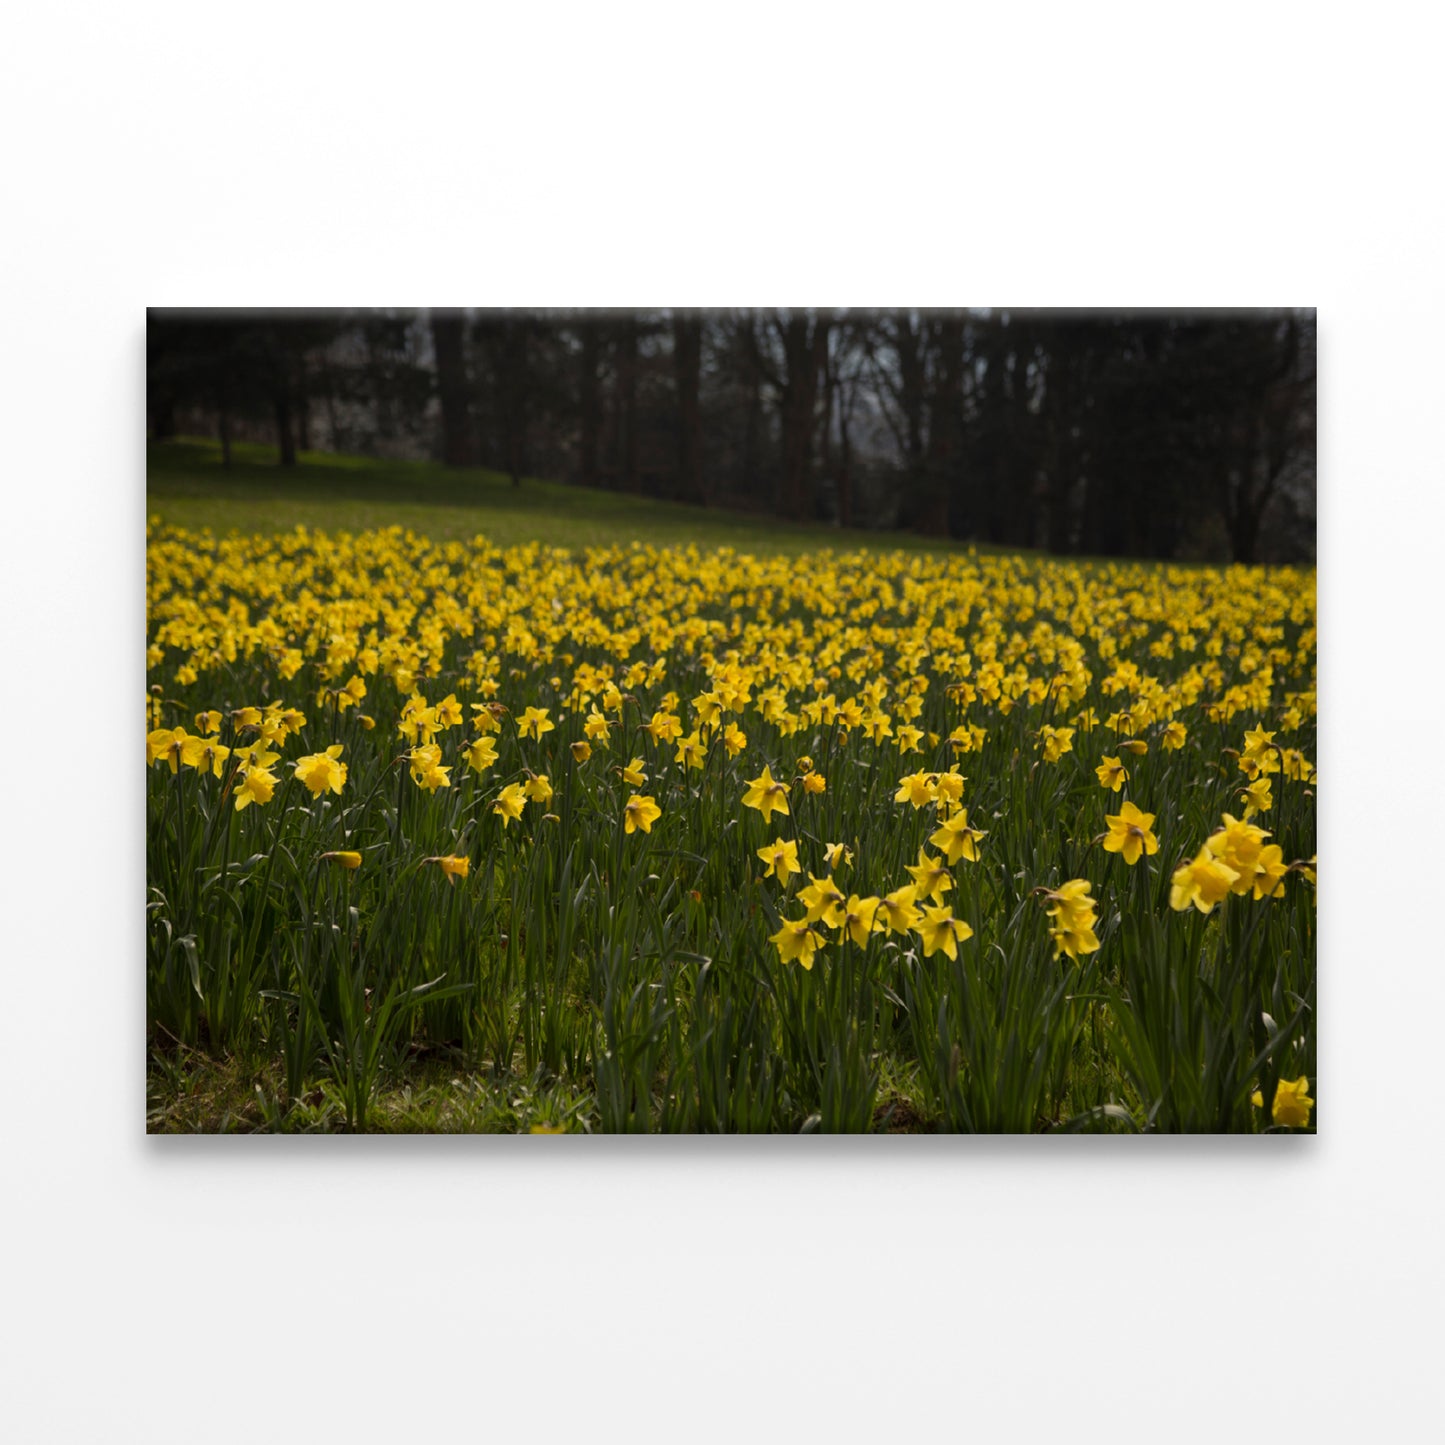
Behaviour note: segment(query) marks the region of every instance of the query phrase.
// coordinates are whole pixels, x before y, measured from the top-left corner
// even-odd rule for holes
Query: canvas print
[[[1316,866],[1315,313],[1307,310],[1070,311],[926,309],[152,311],[146,320],[146,1127],[153,1132],[1300,1133],[1318,1126]]]

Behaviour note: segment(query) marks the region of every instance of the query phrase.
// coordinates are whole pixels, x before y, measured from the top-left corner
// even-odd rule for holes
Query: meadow
[[[1315,1128],[1315,579],[1312,571],[1089,562],[893,545],[590,495],[563,517],[563,494],[417,470],[412,498],[360,464],[217,478],[213,454],[174,448],[153,464],[147,535],[146,988],[149,1128],[153,1130],[1248,1132]]]

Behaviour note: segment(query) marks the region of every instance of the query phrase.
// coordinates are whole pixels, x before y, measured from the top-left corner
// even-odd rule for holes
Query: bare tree
[[[474,465],[477,459],[470,405],[470,385],[467,374],[465,350],[466,317],[461,310],[433,308],[429,316],[437,371],[438,393],[441,407],[443,439],[443,460],[447,465],[459,467]]]

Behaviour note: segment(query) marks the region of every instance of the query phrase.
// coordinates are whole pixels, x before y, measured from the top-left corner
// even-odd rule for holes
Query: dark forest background
[[[1067,554],[1245,561],[1313,561],[1315,540],[1316,328],[1313,310],[1227,312],[964,310],[356,310],[325,312],[150,311],[146,333],[149,436],[213,435],[228,466],[233,440],[272,442],[283,468],[307,450],[419,459],[554,479],[704,505],[873,529],[898,529]]]

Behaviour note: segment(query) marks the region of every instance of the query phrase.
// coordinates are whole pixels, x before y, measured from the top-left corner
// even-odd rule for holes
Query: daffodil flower
[[[329,789],[339,795],[347,778],[347,765],[338,761],[343,748],[343,744],[334,744],[322,753],[310,755],[298,759],[294,766],[294,776],[315,796]]]
[[[966,809],[962,808],[941,823],[939,827],[928,839],[929,843],[944,852],[950,865],[956,864],[960,858],[973,862],[978,862],[978,841],[987,836],[987,832],[968,826]]]
[[[924,917],[916,926],[923,944],[925,959],[941,949],[951,959],[957,959],[957,943],[973,936],[973,930],[967,922],[955,918],[949,907],[930,907],[923,910]]]
[[[788,788],[787,784],[774,780],[769,767],[765,766],[759,777],[749,781],[742,801],[744,806],[761,811],[765,823],[769,821],[773,811],[789,814],[787,795]]]
[[[521,819],[526,800],[526,796],[522,786],[517,783],[512,783],[503,788],[493,805],[492,812],[502,818],[504,829],[512,821]]]
[[[661,811],[652,796],[631,796],[624,807],[624,825],[626,834],[630,834],[639,829],[645,833],[650,833],[653,822],[661,816]]]
[[[1134,866],[1144,854],[1153,855],[1159,850],[1158,837],[1151,831],[1156,815],[1141,812],[1131,801],[1122,803],[1120,815],[1105,815],[1109,832],[1102,842],[1105,851],[1122,854],[1126,865]]]
[[[1101,786],[1116,793],[1122,789],[1123,784],[1129,776],[1119,757],[1106,755],[1095,771]]]
[[[756,850],[756,856],[766,864],[764,876],[775,876],[782,885],[786,886],[789,877],[802,871],[798,862],[796,841],[778,838],[772,843]]]
[[[784,920],[778,932],[770,936],[770,941],[775,944],[782,962],[797,962],[806,970],[811,970],[816,952],[823,942],[822,937],[810,928],[808,918],[794,921]]]

